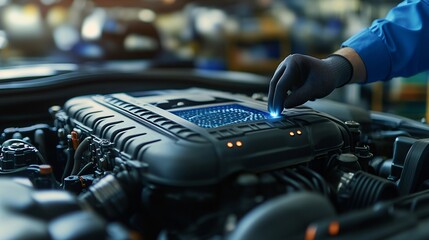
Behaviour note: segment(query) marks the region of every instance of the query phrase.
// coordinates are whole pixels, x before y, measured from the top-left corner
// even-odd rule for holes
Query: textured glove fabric
[[[288,56],[278,67],[271,80],[269,88],[268,107],[269,112],[275,115],[280,114],[283,108],[291,108],[302,104],[309,100],[313,100],[317,98],[323,98],[332,92],[335,88],[343,86],[349,82],[353,73],[353,68],[351,64],[347,59],[340,55],[332,55],[325,59],[320,59],[309,56],[297,54],[293,54]]]

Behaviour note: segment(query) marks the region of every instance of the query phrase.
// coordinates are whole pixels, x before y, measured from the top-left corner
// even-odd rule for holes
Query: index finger
[[[270,82],[268,96],[268,110],[270,113],[274,111],[273,108],[273,101],[276,89],[277,84],[283,74],[285,69],[284,62],[282,62],[278,67],[275,72]]]
[[[296,79],[299,78],[299,72],[296,67],[291,64],[289,64],[286,68],[286,69],[278,81],[275,88],[275,93],[273,97],[272,106],[273,111],[277,114],[281,113],[281,112],[284,107],[284,103],[286,99],[288,96],[288,92],[292,90],[293,85],[297,82]]]

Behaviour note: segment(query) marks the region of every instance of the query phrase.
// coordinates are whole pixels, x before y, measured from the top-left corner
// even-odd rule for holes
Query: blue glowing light
[[[217,106],[201,108],[189,109],[187,110],[171,111],[176,115],[203,128],[214,128],[232,124],[262,120],[269,118],[269,114],[265,112],[247,107],[237,104],[228,104],[230,105]]]
[[[274,112],[271,112],[270,115],[271,117],[275,118],[279,116],[278,113]]]

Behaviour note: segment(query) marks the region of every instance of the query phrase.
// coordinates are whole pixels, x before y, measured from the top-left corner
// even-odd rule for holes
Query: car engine
[[[429,152],[428,129],[424,124],[381,113],[371,113],[371,125],[341,113],[328,114],[311,105],[284,110],[280,116],[272,116],[267,110],[267,103],[258,98],[208,89],[192,88],[183,90],[159,90],[74,97],[61,106],[53,106],[48,110],[53,119],[51,123],[35,123],[29,126],[4,128],[1,137],[0,170],[0,217],[9,220],[0,225],[0,237],[8,239],[208,239],[319,239],[336,238],[359,239],[399,239],[412,233],[416,239],[427,237],[428,208],[429,166],[427,162]]]

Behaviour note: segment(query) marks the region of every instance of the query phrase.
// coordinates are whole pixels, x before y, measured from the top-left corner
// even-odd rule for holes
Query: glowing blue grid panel
[[[217,106],[185,110],[173,111],[174,114],[201,127],[206,128],[214,128],[237,123],[249,122],[254,121],[261,120],[269,118],[269,114],[259,110],[254,109],[237,104],[231,104],[229,105]]]

